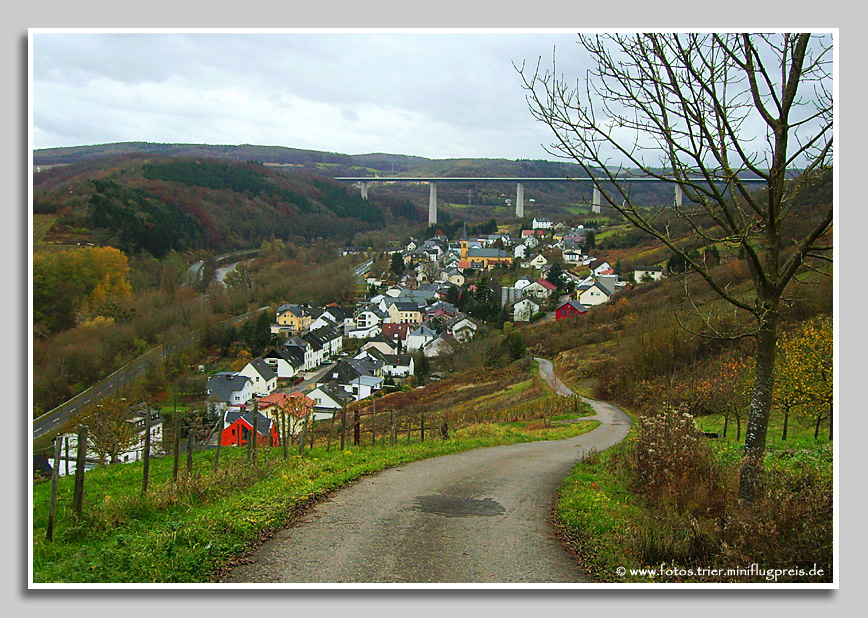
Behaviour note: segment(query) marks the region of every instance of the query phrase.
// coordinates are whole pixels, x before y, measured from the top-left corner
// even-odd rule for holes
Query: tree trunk
[[[727,412],[724,416],[723,439],[724,438],[726,438],[727,434],[729,416]]]
[[[760,320],[760,327],[757,336],[754,382],[744,446],[739,488],[739,501],[746,506],[752,506],[758,497],[763,469],[763,456],[765,447],[774,386],[774,369],[777,338],[778,315],[776,303],[767,302],[765,311]]]
[[[818,435],[819,429],[822,419],[822,416],[819,412],[817,415],[817,419],[815,425],[815,429],[814,436],[815,440],[818,439]]]
[[[786,407],[784,411],[784,420],[782,437],[782,441],[785,441],[787,438],[788,429],[789,407]]]
[[[740,412],[739,415],[736,415],[737,430],[737,434],[736,441],[740,441],[741,437],[741,421]]]

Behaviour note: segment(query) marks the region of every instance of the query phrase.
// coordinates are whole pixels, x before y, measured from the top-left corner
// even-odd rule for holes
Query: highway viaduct
[[[368,177],[336,177],[335,180],[359,183],[362,197],[367,200],[369,184],[377,182],[429,183],[429,199],[428,224],[432,225],[437,223],[437,184],[449,182],[505,182],[516,183],[515,215],[518,219],[524,216],[524,184],[530,182],[580,182],[593,184],[592,212],[599,213],[601,208],[601,193],[597,184],[612,183],[613,179],[601,178],[535,177],[446,177],[420,176],[410,177],[396,176]],[[674,205],[681,206],[683,201],[683,193],[681,185],[671,180],[648,177],[615,178],[614,182],[622,183],[645,182],[666,182],[675,185]],[[740,178],[740,182],[767,182],[761,178]],[[689,182],[705,182],[705,179],[690,178]]]

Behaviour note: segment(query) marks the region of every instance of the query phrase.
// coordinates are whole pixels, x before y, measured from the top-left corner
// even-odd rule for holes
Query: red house
[[[245,446],[253,432],[253,415],[257,414],[257,445],[279,446],[279,435],[276,423],[269,417],[252,410],[231,410],[226,413],[224,420],[224,428],[221,434],[221,446]]]
[[[574,300],[569,300],[556,309],[556,321],[566,318],[586,314],[588,310],[587,307]]]

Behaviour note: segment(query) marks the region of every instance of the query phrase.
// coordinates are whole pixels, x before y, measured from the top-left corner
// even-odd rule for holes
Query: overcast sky
[[[514,64],[535,64],[541,56],[548,66],[556,46],[559,66],[568,75],[581,75],[575,34],[567,33],[250,33],[43,33],[33,34],[33,148],[82,145],[122,141],[275,145],[354,154],[383,152],[439,158],[457,157],[552,158],[540,145],[552,142],[550,130],[531,118]]]

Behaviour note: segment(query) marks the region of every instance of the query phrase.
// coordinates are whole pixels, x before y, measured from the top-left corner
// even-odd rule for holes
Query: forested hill
[[[433,176],[477,178],[484,177],[582,177],[586,175],[576,163],[545,160],[466,158],[432,159],[411,155],[376,153],[355,155],[273,146],[241,145],[164,144],[141,142],[124,142],[108,144],[35,150],[33,154],[34,165],[43,171],[54,166],[85,165],[90,161],[105,161],[107,157],[130,156],[214,159],[236,162],[256,162],[266,168],[288,172],[304,172],[326,178],[345,176]],[[501,219],[510,217],[506,199],[515,197],[515,187],[500,183],[472,182],[439,186],[439,198],[446,207],[443,212],[446,219],[453,216],[472,221],[486,221],[493,217]],[[526,197],[536,203],[537,214],[558,218],[568,217],[576,204],[588,204],[591,199],[591,186],[585,183],[531,183],[525,185]],[[387,194],[402,203],[411,200],[423,214],[427,203],[427,187],[396,184],[378,187],[374,192],[380,196]],[[654,183],[643,183],[632,188],[635,198],[645,205],[664,205],[673,203],[673,191],[671,187]],[[475,209],[450,210],[448,204],[469,205],[473,203]]]
[[[465,176],[503,175],[550,176],[580,175],[580,167],[574,164],[545,161],[467,158],[463,159],[432,159],[409,155],[378,153],[356,155],[274,146],[244,145],[164,144],[144,142],[124,142],[107,144],[34,150],[33,165],[42,166],[75,163],[98,157],[137,154],[153,156],[188,157],[227,159],[238,162],[253,161],[276,166],[289,166],[332,175],[384,175],[389,174]]]
[[[181,251],[203,249],[219,252],[257,246],[264,240],[272,237],[311,240],[324,237],[347,241],[357,232],[381,228],[400,216],[412,220],[418,217],[411,204],[399,203],[385,204],[374,200],[366,201],[349,185],[301,171],[277,171],[258,163],[244,163],[218,159],[124,155],[90,159],[34,172],[34,213],[56,216],[51,232],[57,242],[89,242],[111,245],[129,253],[145,251],[159,258],[171,250]]]

